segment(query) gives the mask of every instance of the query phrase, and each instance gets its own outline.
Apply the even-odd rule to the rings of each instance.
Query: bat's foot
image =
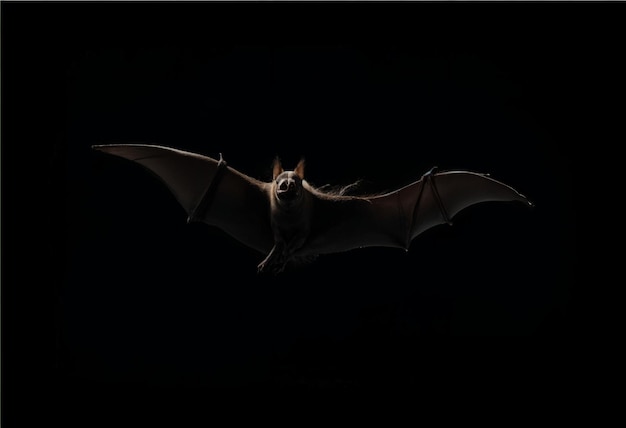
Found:
[[[284,271],[286,265],[286,261],[278,251],[272,251],[257,267],[257,272],[260,273],[268,272],[271,273],[276,274],[280,273]]]
[[[269,263],[264,260],[264,261],[260,263],[257,267],[257,273],[271,273],[275,275],[280,273],[284,271],[286,263],[282,263],[278,262]]]
[[[262,261],[257,267],[257,273],[261,273],[264,272],[265,268],[265,265]]]
[[[257,273],[261,273],[269,271],[269,264],[267,260],[268,259],[264,259],[257,267]]]
[[[257,267],[257,273],[268,272],[275,274],[275,275],[283,272],[288,264],[292,259],[293,251],[290,246],[286,246],[280,243],[275,245],[267,256]]]

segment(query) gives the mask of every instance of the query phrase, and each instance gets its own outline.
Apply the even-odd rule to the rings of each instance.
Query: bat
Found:
[[[273,163],[272,182],[264,182],[246,175],[227,165],[220,153],[220,160],[198,154],[162,146],[138,144],[92,145],[96,150],[137,162],[155,174],[169,189],[188,214],[187,222],[199,221],[220,228],[237,240],[266,256],[258,265],[258,272],[282,272],[288,264],[311,260],[321,254],[338,253],[358,248],[376,246],[401,248],[407,250],[413,239],[428,229],[441,224],[449,224],[458,212],[477,203],[492,201],[518,201],[532,207],[528,199],[511,187],[484,174],[460,170],[440,171],[435,167],[421,176],[419,180],[388,193],[366,196],[351,196],[342,191],[333,191],[311,185],[304,178],[304,160],[300,161],[294,170],[285,171],[278,157]]]

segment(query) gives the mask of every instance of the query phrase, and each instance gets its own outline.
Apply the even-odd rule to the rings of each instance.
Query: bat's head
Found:
[[[302,199],[303,189],[302,183],[304,176],[304,160],[300,160],[296,167],[293,171],[285,171],[282,166],[280,160],[276,159],[274,162],[273,171],[273,185],[274,193],[278,201],[282,204],[292,204]]]

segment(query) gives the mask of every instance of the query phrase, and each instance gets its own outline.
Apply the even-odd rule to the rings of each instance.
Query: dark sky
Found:
[[[547,363],[533,351],[537,346],[589,333],[575,287],[577,206],[576,201],[578,105],[594,90],[611,41],[611,25],[600,26],[583,5],[501,4],[79,4],[2,4],[3,370],[15,367],[16,385],[24,375],[60,422],[74,418],[69,401],[101,411],[102,397],[114,395],[113,413],[133,396],[202,397],[214,391],[280,391],[349,388],[395,388],[416,382],[428,385],[473,378],[495,366],[511,377],[507,363],[524,361],[521,375]],[[90,145],[133,142],[171,146],[216,157],[222,152],[229,165],[259,179],[269,179],[272,158],[278,154],[289,168],[305,155],[308,179],[315,184],[347,184],[361,178],[368,193],[389,190],[415,181],[432,166],[486,172],[521,191],[537,205],[533,210],[517,204],[483,204],[459,213],[453,227],[439,226],[414,240],[408,253],[378,247],[322,257],[316,263],[277,277],[256,275],[256,266],[263,257],[207,225],[185,223],[186,214],[163,185],[136,164],[91,151]]]

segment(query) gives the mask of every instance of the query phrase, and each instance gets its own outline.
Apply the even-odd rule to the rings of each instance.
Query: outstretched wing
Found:
[[[273,244],[269,214],[269,184],[249,177],[226,165],[225,161],[167,147],[137,144],[125,145],[105,145],[93,146],[94,149],[131,160],[140,164],[156,174],[166,185],[189,215],[189,221],[200,221],[219,227],[242,243],[263,253],[269,252]]]
[[[407,249],[414,238],[426,230],[440,224],[449,223],[454,216],[463,209],[475,204],[488,201],[518,201],[531,205],[525,197],[509,186],[482,174],[464,171],[428,172],[420,180],[400,189],[383,195],[372,197],[360,197],[334,196],[310,189],[314,200],[311,230],[308,242],[297,254],[302,256],[346,251],[351,249],[372,246],[397,247]]]

